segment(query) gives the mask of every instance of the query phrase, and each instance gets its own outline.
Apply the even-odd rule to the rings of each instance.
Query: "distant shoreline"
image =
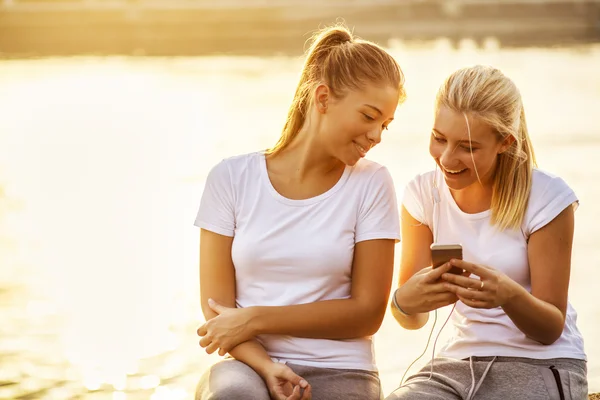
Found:
[[[88,54],[101,55],[145,55],[154,56],[229,54],[244,55],[300,54],[310,34],[320,27],[343,21],[359,35],[385,45],[391,40],[412,41],[429,41],[444,37],[455,43],[468,37],[480,45],[492,37],[503,47],[543,47],[600,42],[600,0],[560,1],[516,0],[509,5],[497,2],[457,0],[444,2],[429,0],[394,2],[390,0],[310,2],[288,1],[284,2],[226,1],[217,4],[196,0],[64,1],[60,2],[0,1],[0,56],[9,57],[56,56]]]

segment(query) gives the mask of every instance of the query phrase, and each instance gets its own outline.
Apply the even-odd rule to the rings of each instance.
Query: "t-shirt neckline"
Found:
[[[313,197],[305,199],[290,199],[280,194],[273,186],[268,174],[265,152],[258,152],[258,158],[260,165],[261,179],[273,197],[278,201],[284,204],[294,206],[303,206],[317,203],[331,196],[341,189],[348,179],[352,168],[346,165],[343,174],[333,186],[325,192]]]

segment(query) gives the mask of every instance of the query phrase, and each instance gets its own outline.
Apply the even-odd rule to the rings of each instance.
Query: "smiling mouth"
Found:
[[[364,157],[368,151],[370,149],[366,148],[365,148],[356,142],[353,142],[355,145],[361,156],[362,157]]]
[[[445,168],[443,168],[444,172],[450,175],[458,175],[467,170],[468,169],[464,168],[459,170],[452,170]]]

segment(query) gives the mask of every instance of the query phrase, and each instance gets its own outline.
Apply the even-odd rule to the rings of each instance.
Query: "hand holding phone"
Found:
[[[432,265],[433,268],[437,268],[444,264],[452,259],[458,259],[462,260],[462,247],[460,244],[456,244],[442,245],[433,243],[430,247],[431,251]],[[452,267],[449,272],[454,274],[461,275],[464,271],[461,269],[456,267]]]

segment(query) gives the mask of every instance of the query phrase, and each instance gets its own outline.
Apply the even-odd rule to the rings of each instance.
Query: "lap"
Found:
[[[378,373],[372,371],[349,369],[318,368],[289,363],[287,365],[297,374],[305,379],[311,386],[312,396],[314,400],[378,400],[382,399],[381,386]]]
[[[476,386],[476,399],[482,398],[492,400],[521,399],[541,400],[560,399],[559,381],[566,400],[587,400],[587,385],[585,361],[568,359],[537,360],[520,358],[499,357],[491,366],[488,373],[482,381],[479,389],[477,386],[491,360],[490,358],[474,358],[472,372],[469,360],[457,360],[441,358],[435,359],[433,373],[430,380],[430,364],[416,374],[410,377],[403,386],[392,393],[386,400],[418,399],[467,399],[472,387]],[[551,366],[557,371],[552,371]]]
[[[376,372],[360,370],[321,368],[288,363],[287,365],[297,374],[309,382],[311,388],[313,400],[378,400],[382,399],[381,387],[379,377]],[[223,399],[234,400],[238,399],[269,400],[268,390],[263,380],[252,368],[241,362],[232,359],[228,359],[215,364],[202,375],[196,391],[196,400],[219,400]]]
[[[202,376],[196,389],[196,400],[240,400],[244,399],[269,400],[270,398],[267,387],[261,377],[250,367],[244,363],[232,359],[228,359],[219,362],[210,367]]]

